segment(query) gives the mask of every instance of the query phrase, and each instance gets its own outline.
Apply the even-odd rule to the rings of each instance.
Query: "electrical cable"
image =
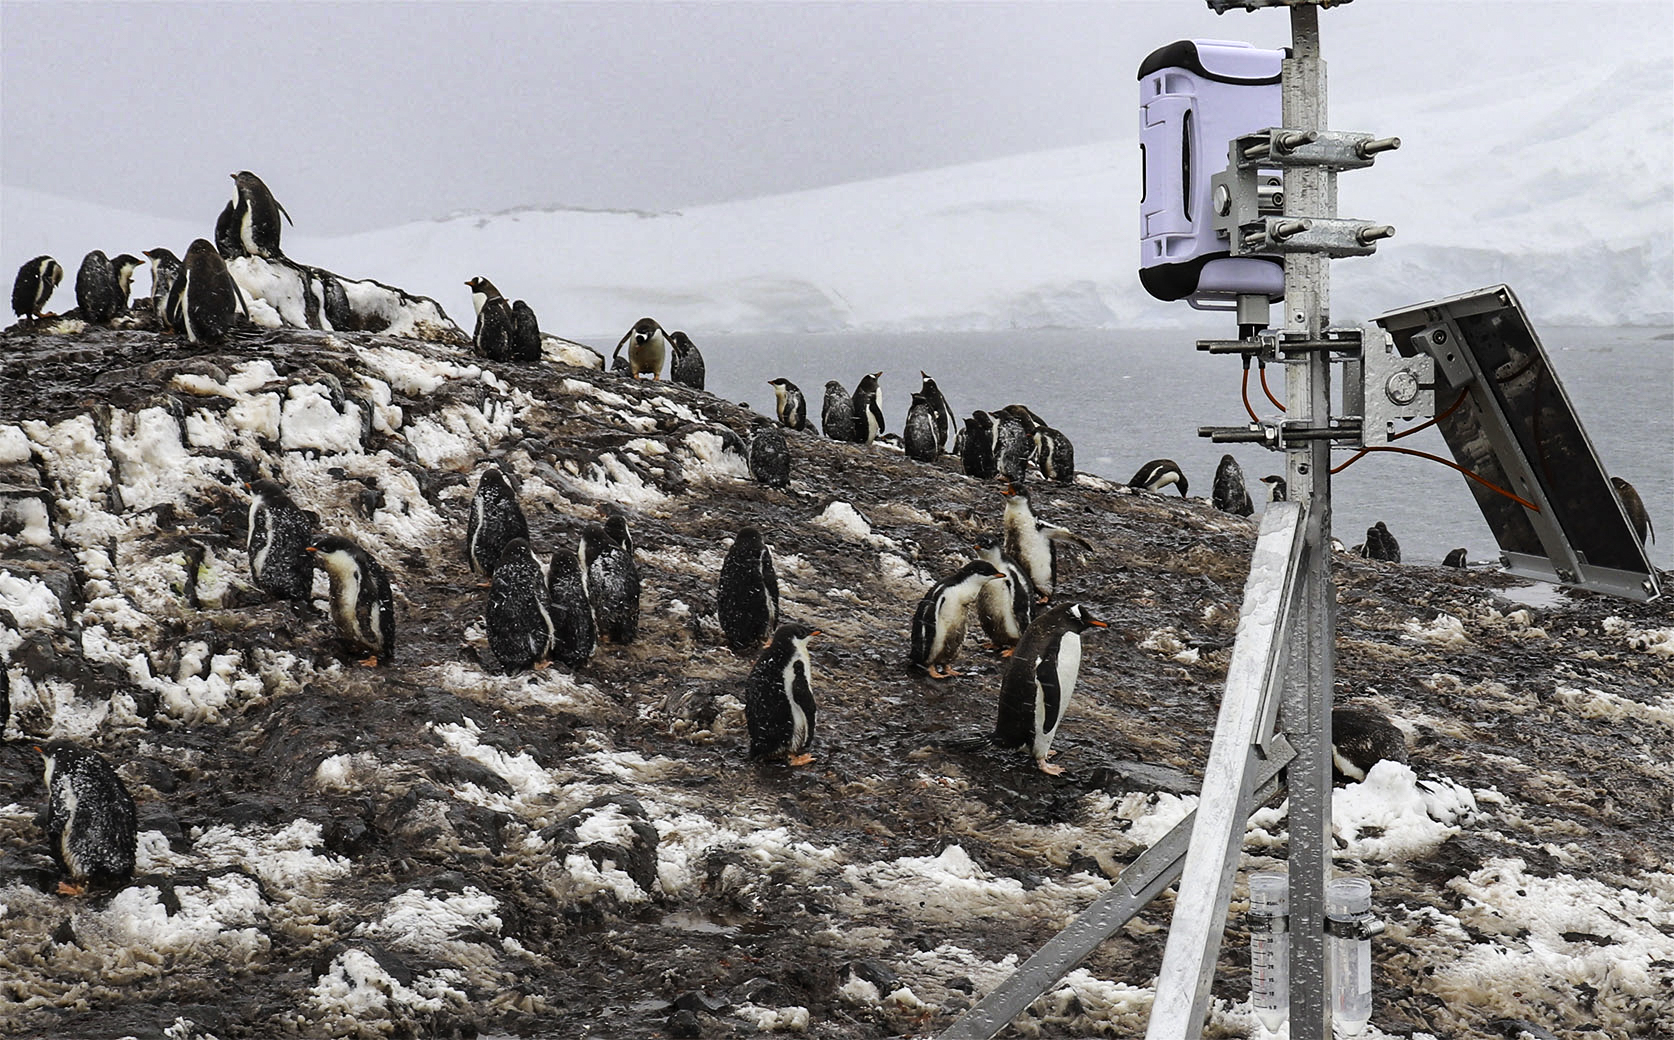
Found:
[[[1448,417],[1462,405],[1468,396],[1469,392],[1467,388],[1462,390],[1458,399],[1444,412],[1408,430],[1390,435],[1389,440],[1400,439],[1417,433],[1440,422]]]
[[[1342,464],[1331,469],[1331,474],[1337,474],[1370,452],[1393,452],[1412,455],[1442,464],[1458,471],[1468,478],[1513,501],[1534,512],[1541,512],[1539,507],[1514,493],[1504,489],[1460,465],[1451,461],[1429,453],[1406,448],[1390,446],[1371,446],[1362,448]]]
[[[1248,390],[1250,359],[1246,354],[1243,358],[1243,370],[1241,388],[1241,395],[1244,407],[1252,422],[1259,424],[1260,420],[1250,403]]]
[[[1265,360],[1261,360],[1260,365],[1259,374],[1261,387],[1271,403],[1278,408],[1280,412],[1286,412],[1287,410],[1285,405],[1279,401],[1270,389],[1266,377],[1266,367]]]

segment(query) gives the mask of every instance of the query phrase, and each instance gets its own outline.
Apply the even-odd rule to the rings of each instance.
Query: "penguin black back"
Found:
[[[598,640],[626,645],[638,637],[641,582],[624,519],[614,515],[606,525],[593,524],[584,529],[580,545],[589,600],[592,605]],[[621,537],[613,536],[610,526],[621,525]]]
[[[509,480],[496,465],[485,470],[479,479],[467,525],[466,540],[466,561],[474,574],[489,576],[506,546],[515,539],[529,539],[529,529],[515,492]]]
[[[280,258],[284,255],[280,249],[281,226],[281,214],[286,222],[291,221],[290,215],[275,199],[261,178],[249,171],[241,171],[230,175],[235,182],[236,202],[234,214],[238,238],[245,251],[254,256],[266,258]]]
[[[852,396],[837,379],[826,382],[821,414],[821,424],[824,435],[830,439],[842,442],[851,442],[855,440],[854,433],[855,424]]]
[[[193,241],[171,287],[167,311],[171,322],[184,331],[190,343],[217,343],[223,340],[234,325],[238,312],[245,307],[241,294],[225,262],[212,244],[201,238]]]
[[[807,644],[821,630],[797,623],[787,623],[779,626],[767,648],[762,651],[746,681],[745,700],[746,716],[751,739],[749,757],[753,759],[784,756],[792,766],[807,764],[813,757],[806,751],[814,742],[816,710],[811,688],[811,665]]]
[[[1015,650],[1003,673],[993,744],[1003,747],[1029,747],[1040,771],[1052,774],[1062,773],[1062,768],[1047,763],[1053,738],[1067,710],[1078,679],[1081,657],[1081,634],[1091,628],[1109,627],[1077,602],[1056,605],[1034,619]]]
[[[1042,425],[1036,430],[1035,437],[1037,463],[1046,479],[1062,484],[1074,483],[1075,475],[1075,460],[1073,443],[1062,431]]]
[[[1362,555],[1367,558],[1387,562],[1399,563],[1401,559],[1399,543],[1389,531],[1383,521],[1378,521],[1366,531],[1366,539],[1362,548]]]
[[[941,452],[935,416],[930,402],[922,391],[913,393],[904,428],[904,441],[905,451],[909,458],[923,462],[933,462]]]
[[[781,426],[765,420],[760,420],[753,426],[748,444],[747,462],[752,476],[757,481],[770,487],[787,488],[790,483],[790,470],[791,462],[788,443]]]
[[[511,305],[512,319],[512,334],[509,355],[510,359],[522,361],[537,361],[541,359],[541,335],[536,315],[530,306],[523,300],[517,300]]]
[[[705,389],[706,370],[703,355],[684,331],[673,331],[667,335],[673,355],[671,367],[671,381],[698,390]]]
[[[759,649],[777,625],[779,594],[771,553],[759,530],[747,525],[739,531],[722,564],[717,585],[717,611],[721,627],[730,648],[737,654],[747,654]]]
[[[263,479],[248,485],[252,495],[247,521],[247,548],[253,578],[257,586],[270,595],[293,600],[307,600],[312,590],[313,565],[307,550],[313,539],[314,518],[291,500],[282,485],[273,480]]]
[[[81,884],[121,885],[133,875],[136,847],[136,810],[131,796],[110,763],[98,752],[62,742],[35,747],[42,756],[44,777],[48,795],[47,832],[52,853],[75,884],[61,886],[61,892],[75,892]]]
[[[1623,478],[1612,476],[1610,481],[1641,544],[1655,541],[1654,530],[1646,507],[1642,498],[1632,484]]]
[[[1364,780],[1367,772],[1379,761],[1387,760],[1405,764],[1408,760],[1405,736],[1399,727],[1379,712],[1370,709],[1345,706],[1334,708],[1331,714],[1331,744],[1334,780],[1338,783]]]
[[[961,449],[961,461],[966,474],[977,479],[990,479],[997,473],[994,446],[994,421],[987,411],[978,410],[965,420],[965,427]]]
[[[595,649],[597,638],[593,614],[581,561],[576,552],[561,550],[553,554],[548,569],[548,603],[553,629],[552,659],[573,670],[586,663]]]
[[[489,601],[485,617],[489,648],[508,675],[533,667],[543,667],[554,641],[554,625],[549,611],[546,578],[526,539],[518,538],[506,544],[493,569]]]
[[[1463,547],[1452,549],[1445,557],[1442,566],[1465,570],[1467,566],[1467,550]]]
[[[1228,453],[1223,455],[1217,468],[1212,493],[1212,504],[1219,510],[1243,517],[1251,516],[1254,511],[1242,470],[1232,455]]]
[[[956,433],[956,417],[936,381],[921,370],[921,387],[920,391],[930,412],[936,431],[936,443],[938,452],[945,451],[950,437]]]
[[[14,281],[12,296],[12,307],[16,316],[27,319],[41,318],[45,306],[63,278],[63,267],[50,256],[42,255],[25,262],[20,268]]]
[[[102,324],[110,321],[119,311],[119,292],[114,268],[110,259],[101,250],[93,250],[85,256],[77,275],[75,285],[77,304],[83,320],[95,324]]]
[[[477,317],[473,335],[473,344],[478,355],[496,361],[508,360],[511,356],[516,320],[509,304],[488,279],[478,276],[465,282],[472,290],[472,298]]]

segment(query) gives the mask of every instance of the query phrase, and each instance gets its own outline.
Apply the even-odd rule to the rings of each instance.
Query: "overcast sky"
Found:
[[[1153,48],[1184,37],[1234,38],[1276,47],[1288,41],[1288,17],[1278,10],[1215,16],[1201,0],[1097,3],[303,4],[0,3],[0,183],[180,219],[212,221],[240,168],[260,173],[306,234],[337,234],[470,211],[552,206],[668,210],[1094,141],[1134,137],[1137,63]],[[1482,68],[1585,61],[1620,31],[1671,35],[1670,3],[1359,0],[1323,13],[1326,52],[1337,97],[1375,98],[1380,75],[1446,75],[1450,63],[1471,62]],[[1394,134],[1401,128],[1338,124],[1346,106],[1333,100],[1333,126]]]

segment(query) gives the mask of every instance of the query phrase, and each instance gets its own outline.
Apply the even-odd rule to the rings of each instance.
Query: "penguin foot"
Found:
[[[940,680],[944,680],[952,678],[960,674],[947,667],[942,665],[938,673],[937,666],[931,666],[928,671],[930,678]]]
[[[82,881],[62,880],[57,885],[57,894],[68,896],[82,896],[86,890],[86,883]]]
[[[1012,647],[1009,647],[1002,650],[999,656],[1003,658],[1011,658],[1015,650],[1015,646]]]
[[[551,662],[544,659],[533,663],[532,668],[536,671],[541,671],[550,667]]]
[[[1061,775],[1064,771],[1064,767],[1046,762],[1043,758],[1036,762],[1038,768],[1042,773],[1053,776]]]
[[[788,756],[787,761],[790,766],[794,767],[798,767],[810,764],[814,760],[814,756],[810,753],[799,754]]]
[[[379,663],[378,657],[374,654],[358,661],[359,664],[368,667],[377,667]]]
[[[1037,596],[1036,603],[1039,604],[1045,604],[1050,602],[1050,594],[1042,594]]]
[[[492,581],[481,581],[476,583],[476,587],[483,588],[492,588]]]

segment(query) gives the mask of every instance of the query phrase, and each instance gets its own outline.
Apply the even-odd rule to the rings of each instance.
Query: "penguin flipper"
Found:
[[[1062,701],[1062,692],[1059,679],[1058,664],[1059,640],[1053,640],[1047,649],[1041,656],[1035,668],[1035,679],[1043,704],[1042,733],[1050,733],[1055,729],[1060,717]]]
[[[275,198],[274,203],[279,212],[284,216],[287,223],[294,227],[294,222],[285,208]]]
[[[983,750],[994,746],[994,737],[990,734],[985,733],[964,737],[952,738],[943,742],[941,746],[942,750],[953,752],[973,752]]]

